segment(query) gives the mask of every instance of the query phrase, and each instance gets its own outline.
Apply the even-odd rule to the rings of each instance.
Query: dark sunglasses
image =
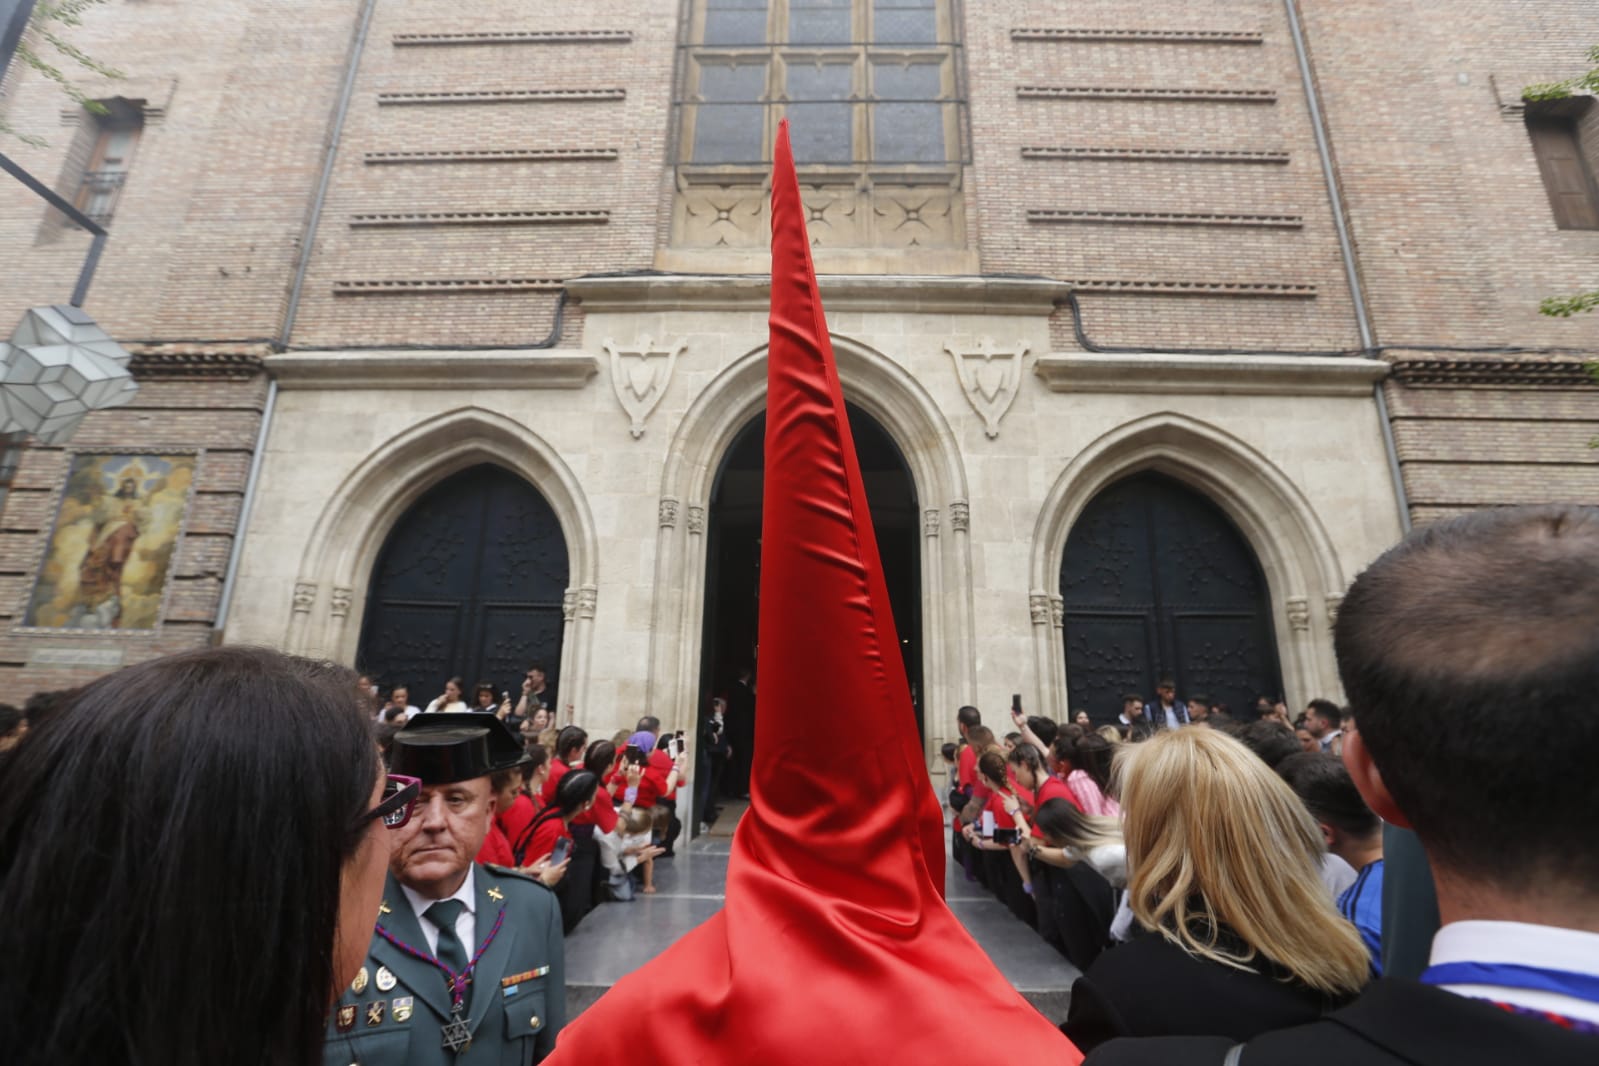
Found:
[[[379,819],[388,828],[392,830],[405,826],[411,817],[418,799],[422,782],[419,778],[392,774],[387,777],[379,804],[362,817],[358,824],[363,825],[373,819]]]

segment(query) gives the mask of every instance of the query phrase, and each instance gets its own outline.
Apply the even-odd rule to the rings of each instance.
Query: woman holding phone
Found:
[[[555,789],[552,804],[538,815],[514,845],[517,864],[523,866],[549,855],[551,865],[556,865],[572,854],[574,820],[594,807],[599,781],[598,775],[587,769],[572,769],[564,775]],[[561,906],[564,931],[569,934],[593,904],[593,868],[590,864],[587,878],[570,870],[556,890]]]

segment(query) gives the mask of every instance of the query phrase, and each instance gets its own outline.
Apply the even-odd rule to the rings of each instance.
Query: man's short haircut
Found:
[[[975,726],[968,731],[968,742],[980,752],[994,744],[994,734],[987,726]]]
[[[1054,720],[1041,716],[1029,716],[1026,721],[1029,728],[1038,739],[1047,747],[1052,744],[1059,734],[1059,726]]]
[[[1360,737],[1398,807],[1410,821],[1435,864],[1505,889],[1549,888],[1552,878],[1591,892],[1599,877],[1599,790],[1593,786],[1593,754],[1599,747],[1599,715],[1592,706],[1599,689],[1599,508],[1555,505],[1480,511],[1426,527],[1387,552],[1358,577],[1343,601],[1335,628],[1335,655]]]
[[[640,718],[637,723],[635,732],[643,732],[658,733],[661,727],[659,719],[654,716],[647,715]]]
[[[1197,694],[1191,694],[1185,701],[1189,703],[1197,703],[1207,707],[1208,710],[1212,705],[1209,695]]]
[[[1316,820],[1331,825],[1345,833],[1362,838],[1369,837],[1380,829],[1381,823],[1358,792],[1349,773],[1338,756],[1320,752],[1299,752],[1282,760],[1275,769],[1293,790]]]
[[[1123,705],[1130,703],[1137,703],[1141,705],[1144,701],[1143,697],[1136,693],[1126,693],[1121,698]]]
[[[957,722],[970,728],[981,724],[981,716],[979,710],[974,706],[966,705],[959,708],[956,716]]]
[[[1310,700],[1307,706],[1307,711],[1336,727],[1341,719],[1341,710],[1339,706],[1331,701],[1319,698]]]
[[[1280,722],[1272,719],[1260,719],[1251,722],[1233,735],[1269,766],[1274,768],[1289,756],[1304,751],[1293,730]]]
[[[1175,682],[1173,678],[1168,675],[1164,675],[1157,679],[1156,688],[1171,688],[1175,689]]]

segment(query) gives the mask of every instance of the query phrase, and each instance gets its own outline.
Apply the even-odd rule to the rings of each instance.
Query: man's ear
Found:
[[[1410,828],[1409,820],[1395,802],[1369,752],[1365,747],[1358,727],[1344,732],[1342,750],[1342,759],[1357,789],[1373,812],[1386,822],[1404,828]]]
[[[1324,843],[1330,852],[1336,843],[1334,827],[1326,823],[1318,823],[1324,839]]]

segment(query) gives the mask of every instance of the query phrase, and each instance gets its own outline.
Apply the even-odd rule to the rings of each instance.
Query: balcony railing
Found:
[[[105,227],[111,222],[119,195],[126,179],[126,170],[94,170],[83,173],[76,200],[84,214],[100,226]]]

